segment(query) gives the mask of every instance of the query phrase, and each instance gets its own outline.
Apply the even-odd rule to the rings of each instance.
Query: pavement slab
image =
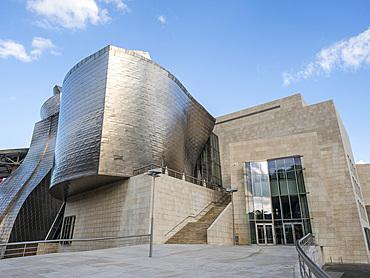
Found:
[[[149,245],[142,245],[82,252],[66,253],[59,253],[0,260],[0,277],[31,277],[52,278],[76,277],[80,278],[89,277],[128,277],[209,277],[293,277],[294,266],[297,261],[297,253],[294,246],[220,246],[189,244],[161,244],[153,246],[153,258],[148,257]]]

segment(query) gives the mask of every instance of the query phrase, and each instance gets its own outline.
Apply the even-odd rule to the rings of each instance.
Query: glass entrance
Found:
[[[287,223],[289,224],[284,224],[284,228],[285,242],[287,244],[293,244],[299,239],[303,237],[303,227],[302,223]]]
[[[247,217],[249,221],[250,237],[250,243],[263,245],[272,244],[290,244],[292,245],[306,234],[311,232],[310,217],[308,209],[307,195],[304,180],[303,167],[299,156],[294,156],[262,161],[246,162],[244,166],[246,200],[247,204]]]
[[[275,244],[274,236],[274,232],[272,224],[256,224],[257,228],[257,244],[262,245],[271,244]]]

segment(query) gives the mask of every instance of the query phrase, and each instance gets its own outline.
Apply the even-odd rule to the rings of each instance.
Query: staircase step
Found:
[[[224,201],[216,204],[201,218],[196,222],[191,222],[187,224],[179,231],[169,239],[166,242],[166,244],[207,244],[207,230],[226,207],[231,201],[231,197],[227,196]]]

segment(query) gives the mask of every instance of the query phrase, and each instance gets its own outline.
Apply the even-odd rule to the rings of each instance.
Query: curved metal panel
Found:
[[[112,46],[108,46],[77,64],[67,75],[64,81],[55,157],[55,167],[53,172],[50,190],[53,195],[61,198],[91,189],[104,184],[113,179],[131,177],[134,169],[152,163],[160,163],[178,171],[192,172],[200,152],[207,141],[213,128],[215,120],[186,90],[174,76],[160,66],[136,52]]]
[[[0,195],[5,198],[0,198],[0,242],[8,242],[13,226],[18,214],[24,203],[34,189],[38,186],[51,170],[53,163],[55,142],[58,122],[58,115],[55,115],[36,123],[29,151],[24,161],[17,170],[8,177],[8,179],[1,183],[0,190]],[[53,213],[51,210],[47,209],[43,212],[48,214]],[[38,196],[43,198],[45,196]]]
[[[60,93],[57,93],[48,99],[42,106],[40,110],[40,115],[41,119],[45,119],[49,117],[58,113],[59,113],[60,101]]]
[[[72,68],[65,78],[63,85],[63,91],[61,101],[58,131],[55,153],[55,165],[52,173],[51,186],[51,193],[59,198],[63,199],[71,181],[90,176],[96,175],[98,171],[101,135],[103,116],[108,57],[108,49],[103,49],[85,59]],[[62,184],[59,188],[53,187],[54,184]]]

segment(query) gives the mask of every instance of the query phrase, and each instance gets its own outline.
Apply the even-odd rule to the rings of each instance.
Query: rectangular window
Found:
[[[279,197],[272,197],[272,205],[273,209],[274,219],[281,219],[281,213]]]
[[[287,196],[281,196],[282,209],[283,213],[283,218],[286,219],[291,219],[291,214],[290,210],[289,197]]]
[[[288,171],[287,174],[287,180],[288,184],[289,194],[296,194],[298,193],[297,186],[296,182],[295,171]]]
[[[270,174],[275,174],[276,172],[276,167],[275,160],[271,160],[273,161],[268,161],[268,169]]]
[[[255,244],[257,243],[256,236],[255,223],[256,222],[252,221],[250,223],[250,232],[251,244]]]
[[[263,219],[263,210],[262,201],[262,197],[254,197],[254,201],[255,215],[256,219]]]
[[[259,175],[252,175],[253,183],[253,192],[254,196],[262,196],[261,189],[261,181],[260,183],[261,176]]]
[[[286,171],[294,171],[294,159],[292,158],[286,158],[285,161]]]
[[[291,209],[293,218],[302,218],[299,202],[298,197],[298,195],[291,195],[290,198]]]
[[[285,171],[285,168],[284,159],[278,159],[277,161],[276,159],[276,164],[278,172],[279,171]]]
[[[283,195],[288,195],[288,191],[286,178],[285,177],[285,173],[279,173],[279,178],[280,194]]]
[[[259,164],[258,162],[252,162],[250,163],[251,169],[251,174],[256,175],[261,174]]]
[[[264,197],[262,198],[263,202],[263,207],[264,215],[264,219],[272,219],[272,213],[271,206],[271,202],[269,197]]]
[[[300,200],[302,211],[302,218],[310,218],[309,215],[308,208],[307,199],[306,195],[300,195]]]
[[[300,193],[304,193],[306,192],[303,178],[303,174],[302,170],[300,170],[296,172],[298,185],[299,191]]]
[[[369,250],[370,248],[370,231],[367,227],[363,228],[365,229],[365,233],[367,241],[368,247]]]
[[[62,231],[62,238],[60,239],[72,239],[74,230],[76,216],[69,216],[64,218],[63,226]],[[62,244],[71,244],[71,241],[65,241],[67,242],[63,242]]]
[[[262,191],[262,196],[270,196],[269,187],[268,179],[268,175],[261,175],[261,179]]]
[[[276,196],[280,195],[279,193],[279,189],[277,180],[270,180],[271,196]]]
[[[295,169],[298,170],[302,169],[300,157],[294,157],[294,159]]]

